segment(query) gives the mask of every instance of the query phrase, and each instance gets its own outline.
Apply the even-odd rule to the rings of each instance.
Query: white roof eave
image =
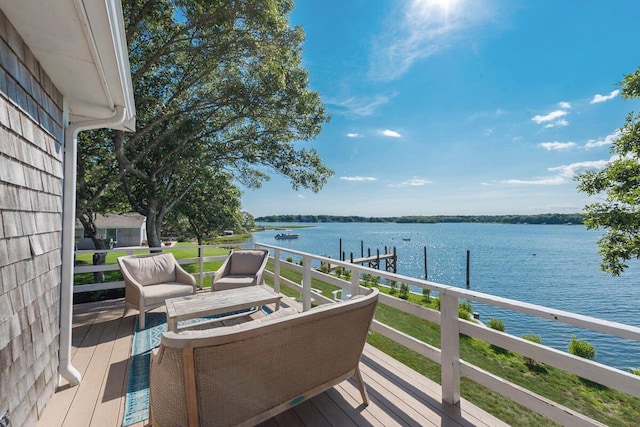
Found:
[[[133,131],[135,127],[135,108],[122,11],[120,0],[46,0],[0,0],[0,8],[28,46],[48,76],[65,98],[69,109],[69,121],[74,122],[107,119],[115,115],[116,105],[126,108],[125,122],[118,126],[119,129]]]

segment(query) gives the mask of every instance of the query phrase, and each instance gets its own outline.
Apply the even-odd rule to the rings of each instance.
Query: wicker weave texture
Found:
[[[377,293],[354,303],[336,303],[335,308],[312,311],[256,325],[238,328],[233,334],[238,338],[230,341],[228,336],[217,345],[199,346],[197,342],[208,338],[196,338],[188,347],[194,347],[194,362],[198,413],[200,426],[226,426],[237,425],[247,420],[262,420],[274,415],[273,409],[284,403],[298,404],[305,393],[322,385],[333,383],[353,373],[359,362],[377,301]],[[161,346],[162,358],[155,356],[151,368],[151,408],[156,426],[175,425],[187,425],[182,349]],[[210,334],[219,334],[220,330],[212,330]],[[187,347],[184,351],[193,351]]]

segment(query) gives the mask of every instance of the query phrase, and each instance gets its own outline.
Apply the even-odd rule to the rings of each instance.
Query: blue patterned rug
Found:
[[[167,330],[166,317],[164,312],[153,312],[147,313],[145,321],[147,327],[141,331],[138,328],[138,321],[135,322],[136,325],[132,347],[131,360],[127,390],[125,398],[125,408],[123,422],[122,426],[128,426],[132,424],[140,422],[149,418],[149,373],[151,350],[159,345],[162,334]]]
[[[131,362],[125,400],[125,407],[123,421],[123,427],[149,419],[149,375],[151,351],[160,344],[162,333],[167,330],[166,317],[165,312],[151,312],[146,314],[146,328],[140,332],[136,319],[131,355]],[[207,319],[245,312],[249,313],[251,309],[210,317],[205,319],[200,318],[178,322],[178,326],[197,323]],[[262,311],[267,314],[272,311],[265,306]]]

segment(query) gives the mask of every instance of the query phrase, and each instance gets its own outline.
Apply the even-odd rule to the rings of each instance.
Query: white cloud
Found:
[[[543,124],[545,128],[550,128],[557,127],[566,126],[570,123],[564,118],[570,112],[566,111],[571,108],[571,104],[568,102],[559,102],[560,109],[551,112],[545,115],[535,115],[531,120],[538,124]]]
[[[609,160],[604,160],[577,162],[571,164],[548,168],[548,171],[554,173],[554,174],[548,177],[535,178],[531,179],[511,179],[500,181],[500,184],[511,185],[561,185],[572,181],[577,174],[590,170],[598,170],[604,168],[613,158],[613,157]]]
[[[573,142],[559,142],[555,141],[553,142],[548,142],[540,143],[539,146],[549,151],[558,150],[568,150],[575,147],[577,144]]]
[[[378,107],[388,103],[396,94],[391,95],[379,95],[367,97],[353,97],[341,100],[324,98],[323,100],[326,104],[338,107],[338,113],[340,113],[351,116],[356,116],[361,117],[368,116],[374,113]]]
[[[607,95],[596,94],[592,100],[591,99],[590,104],[594,104],[598,103],[605,102],[614,98],[618,95],[620,91],[618,90],[613,90]]]
[[[415,177],[405,181],[404,181],[400,183],[394,184],[390,184],[387,186],[395,188],[408,187],[419,187],[427,185],[432,183],[432,181],[430,180],[419,178],[415,178]]]
[[[432,183],[432,181],[424,179],[417,178],[413,178],[403,183],[409,186],[423,186]]]
[[[613,144],[619,137],[621,132],[617,131],[612,134],[608,135],[603,139],[599,140],[591,140],[586,143],[585,146],[586,149],[596,148]]]
[[[378,132],[384,136],[396,138],[399,138],[403,136],[399,133],[395,131],[387,129]]]
[[[297,194],[297,197],[301,199],[304,199],[305,197],[305,196],[301,194]]]
[[[511,179],[502,181],[499,183],[510,185],[557,185],[565,183],[566,181],[565,179],[559,176],[551,176],[553,177],[534,179],[529,180]]]
[[[561,119],[551,123],[549,123],[544,126],[545,128],[562,127],[566,126],[570,123],[565,119]]]
[[[396,2],[401,7],[392,11],[383,30],[373,44],[372,57],[369,73],[370,77],[376,80],[390,81],[402,76],[415,62],[429,57],[449,48],[457,42],[467,39],[473,39],[476,35],[473,29],[494,21],[495,11],[489,1],[447,0],[413,0],[406,2]]]
[[[359,133],[348,133],[345,135],[349,138],[363,138],[361,137],[365,136]]]
[[[596,161],[588,161],[572,163],[572,164],[549,168],[548,170],[551,172],[557,172],[560,177],[567,178],[572,178],[576,175],[585,171],[590,170],[598,170],[604,168],[610,160],[598,160]]]
[[[568,112],[563,110],[557,110],[552,112],[545,115],[537,115],[532,118],[533,121],[538,124],[541,124],[555,121],[568,114]]]
[[[353,182],[370,182],[377,181],[377,178],[373,177],[353,176],[343,176],[339,178],[342,180]]]

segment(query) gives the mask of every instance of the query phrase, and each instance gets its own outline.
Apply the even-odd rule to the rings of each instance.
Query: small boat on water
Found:
[[[299,238],[299,234],[295,234],[290,230],[286,230],[286,232],[284,233],[276,234],[274,239],[281,240],[295,239]]]

